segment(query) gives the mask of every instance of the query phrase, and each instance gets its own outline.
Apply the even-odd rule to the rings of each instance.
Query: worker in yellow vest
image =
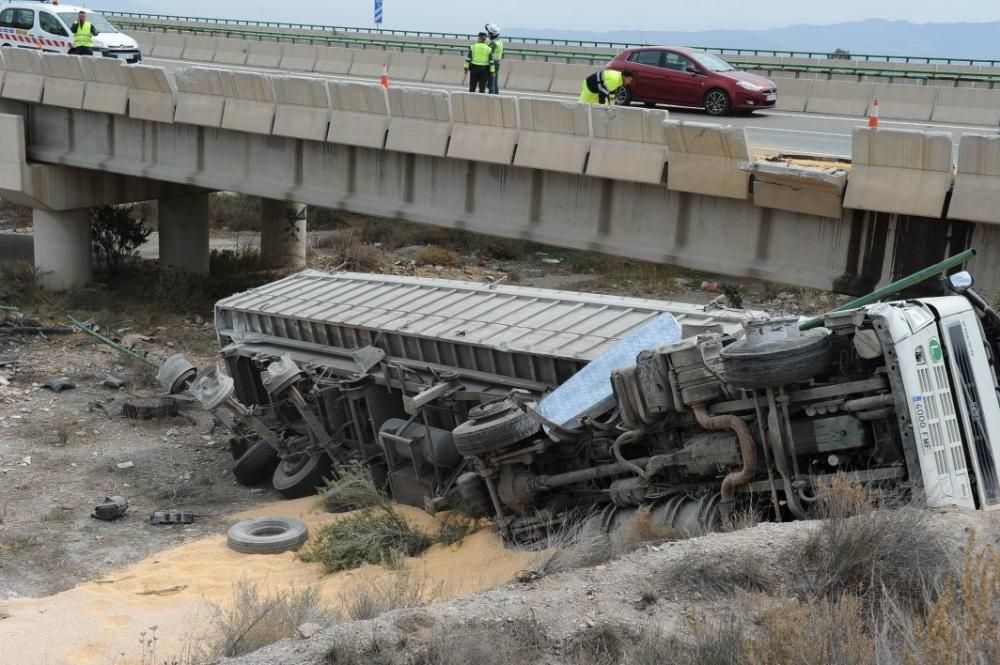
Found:
[[[68,53],[79,55],[93,55],[94,39],[99,33],[87,19],[85,11],[82,10],[78,12],[77,20],[69,27],[74,36],[74,46]]]
[[[486,93],[490,78],[495,72],[492,48],[486,42],[488,35],[484,32],[479,32],[477,41],[470,46],[465,65],[465,71],[469,76],[470,80],[469,87],[469,92],[475,92]]]
[[[504,43],[500,38],[500,27],[493,23],[487,23],[485,26],[489,39],[488,43],[493,51],[494,67],[494,72],[490,79],[489,88],[490,94],[499,94],[499,81],[501,62],[503,58],[504,48]]]
[[[582,83],[579,102],[590,104],[609,104],[613,103],[616,91],[625,86],[631,85],[633,78],[633,72],[626,70],[621,72],[609,69],[605,69],[588,76]]]

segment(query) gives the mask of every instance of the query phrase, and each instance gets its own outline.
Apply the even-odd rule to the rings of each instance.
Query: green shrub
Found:
[[[142,220],[135,217],[132,206],[102,206],[92,209],[91,215],[92,248],[97,265],[110,275],[116,275],[121,272],[126,262],[147,239],[151,233]]]

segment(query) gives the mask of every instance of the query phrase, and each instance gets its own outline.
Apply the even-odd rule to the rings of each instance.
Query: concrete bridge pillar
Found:
[[[83,286],[91,281],[93,275],[90,218],[90,209],[82,209],[56,212],[35,208],[33,212],[33,234],[35,265],[40,274],[39,281],[44,288],[57,291]]]
[[[262,264],[268,268],[299,269],[306,267],[307,230],[306,211],[306,204],[267,199],[262,199],[261,204],[261,252]]]
[[[173,270],[195,274],[207,274],[209,270],[209,193],[196,194],[158,199],[159,248],[161,269]]]

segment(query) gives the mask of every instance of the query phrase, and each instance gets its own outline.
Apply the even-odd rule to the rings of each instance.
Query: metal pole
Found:
[[[830,313],[857,308],[877,301],[887,296],[895,294],[909,287],[924,281],[944,271],[958,266],[976,256],[976,250],[971,248],[956,255],[885,286],[859,298],[850,301],[834,309]],[[804,331],[822,326],[826,315],[808,319],[799,325],[799,329]]]

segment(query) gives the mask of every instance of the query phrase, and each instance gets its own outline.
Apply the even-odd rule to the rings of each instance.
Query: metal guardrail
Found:
[[[306,35],[204,26],[185,26],[126,20],[114,21],[120,27],[139,28],[152,31],[203,34],[252,40],[310,44],[332,46],[374,47],[379,49],[398,48],[420,53],[465,55],[468,48],[463,45],[455,45],[371,39],[344,35]],[[933,72],[892,69],[881,70],[868,68],[862,69],[845,65],[834,66],[826,64],[807,65],[799,64],[763,63],[730,59],[730,63],[740,68],[785,73],[822,73],[832,75],[850,75],[885,78],[894,80],[947,80],[956,82],[965,81],[988,83],[991,88],[1000,86],[1000,74],[957,72]],[[533,58],[543,58],[544,62],[573,60],[604,64],[608,59],[608,55],[531,50],[525,52],[508,46],[507,53],[513,56],[529,56]],[[838,59],[838,63],[850,62]]]
[[[197,17],[108,10],[97,10],[107,17],[131,18],[152,20],[285,29],[363,34],[379,34],[408,37],[465,40],[475,40],[475,35],[470,34],[373,28],[219,18]],[[941,64],[1000,67],[1000,60],[970,58],[914,56],[905,56],[881,54],[851,54],[849,59],[870,62],[922,64]],[[723,55],[746,55],[776,57],[797,57],[838,60],[845,59],[840,54],[823,51],[810,51],[755,49],[701,46],[691,47]],[[505,43],[569,46],[592,48],[622,49],[650,45],[641,43],[511,36],[504,36]]]

